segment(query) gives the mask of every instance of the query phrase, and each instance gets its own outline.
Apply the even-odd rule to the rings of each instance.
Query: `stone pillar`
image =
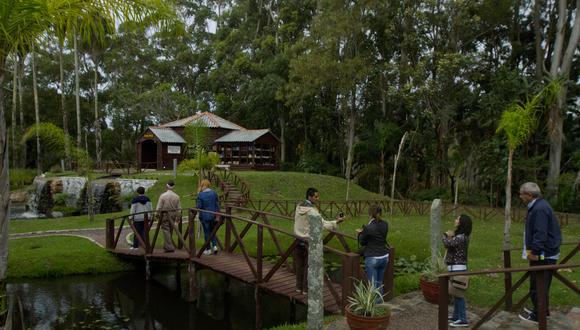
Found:
[[[437,264],[437,259],[439,255],[439,250],[441,242],[441,214],[442,204],[440,199],[434,199],[431,206],[430,215],[430,238],[431,260],[434,266]]]
[[[310,233],[310,237],[308,249],[308,304],[307,329],[312,330],[318,330],[323,329],[324,304],[323,299],[324,273],[323,251],[322,230],[322,219],[320,215],[313,216],[309,215]]]

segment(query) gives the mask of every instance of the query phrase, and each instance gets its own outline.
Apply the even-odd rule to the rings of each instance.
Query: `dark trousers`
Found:
[[[538,308],[538,294],[536,276],[536,272],[530,272],[530,290],[531,300],[533,304],[533,311],[537,316]],[[552,277],[553,271],[546,270],[544,273],[545,282],[544,283],[545,287],[546,303],[546,308],[549,312],[549,293]],[[530,267],[535,266],[552,265],[556,264],[557,260],[553,259],[544,259],[546,260],[531,261],[531,259],[529,263]]]
[[[308,259],[308,249],[305,243],[299,242],[294,252],[294,265],[296,277],[296,289],[303,291],[306,291],[308,287],[307,281]]]
[[[145,232],[144,221],[134,221],[134,224],[135,228],[143,240],[145,241]],[[137,234],[134,234],[133,241],[133,246],[134,248],[138,248],[139,246],[139,242],[137,236]]]
[[[218,222],[214,219],[210,220],[204,220],[200,221],[203,228],[205,241],[207,241],[217,223]],[[209,247],[216,247],[217,245],[217,240],[215,236],[211,239],[211,246]]]

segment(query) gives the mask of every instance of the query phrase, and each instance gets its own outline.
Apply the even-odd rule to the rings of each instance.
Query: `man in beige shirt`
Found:
[[[294,235],[307,239],[309,238],[310,228],[308,217],[309,215],[316,216],[320,216],[320,214],[314,205],[320,198],[318,190],[314,188],[308,188],[306,195],[306,200],[299,204],[295,210],[294,229]],[[296,277],[296,291],[304,294],[307,289],[308,249],[306,242],[302,241],[299,241],[294,252],[294,262]],[[342,214],[335,221],[329,221],[322,219],[322,224],[325,229],[331,230],[335,229],[340,222],[344,221]]]
[[[164,239],[164,252],[173,252],[175,248],[172,238],[173,227],[171,222],[176,223],[181,220],[180,201],[180,197],[173,190],[175,185],[173,180],[169,180],[166,185],[167,191],[161,194],[158,201],[156,211],[163,231]]]

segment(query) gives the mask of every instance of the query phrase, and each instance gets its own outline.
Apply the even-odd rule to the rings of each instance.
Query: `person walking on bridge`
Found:
[[[135,228],[143,240],[145,240],[145,226],[144,222],[146,213],[150,218],[151,213],[147,213],[153,209],[150,199],[145,195],[145,187],[139,186],[136,191],[138,195],[133,198],[131,202],[131,207],[130,212]],[[139,241],[136,233],[133,237],[133,244],[131,249],[137,249],[139,246]]]
[[[200,183],[198,190],[198,194],[196,202],[196,207],[201,210],[216,212],[220,212],[219,199],[217,193],[210,188],[210,181],[207,179],[203,179]],[[207,242],[218,220],[214,213],[200,211],[199,216],[200,222],[203,228],[205,241]],[[207,255],[212,253],[217,254],[218,250],[216,236],[211,239],[210,247],[203,253]]]
[[[173,252],[175,248],[172,237],[173,227],[171,222],[176,223],[181,220],[181,214],[180,197],[173,190],[175,185],[173,180],[169,180],[166,185],[166,192],[162,193],[159,198],[156,209],[159,220],[160,221],[164,236],[164,252]]]
[[[315,204],[320,198],[318,190],[314,188],[308,188],[306,192],[306,199],[296,207],[294,223],[294,233],[295,235],[307,240],[309,237],[310,227],[309,220],[309,216],[321,216],[323,227],[327,229],[335,229],[340,222],[344,221],[344,216],[339,216],[335,221],[328,221],[324,220],[315,206]],[[307,244],[305,240],[299,240],[294,253],[294,263],[296,278],[296,292],[305,293],[307,289],[307,279],[308,251]]]

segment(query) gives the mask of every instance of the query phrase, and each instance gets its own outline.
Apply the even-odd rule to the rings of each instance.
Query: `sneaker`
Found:
[[[136,247],[132,247],[131,245],[130,250],[135,250],[138,248]]]
[[[452,316],[454,315],[450,315],[448,316],[448,320],[451,324],[451,322],[455,322],[457,320]]]
[[[536,315],[532,312],[533,313],[527,313],[523,312],[518,315],[520,319],[531,323],[536,325],[538,324],[538,320]]]
[[[465,321],[459,320],[455,320],[457,321],[451,322],[450,321],[449,326],[453,328],[465,327],[469,327],[469,323]]]
[[[211,254],[211,250],[210,249],[206,249],[203,253],[205,255],[210,255]]]
[[[217,254],[218,252],[218,247],[216,246],[215,245],[212,249],[213,254]]]
[[[533,311],[530,309],[526,307],[523,307],[523,309],[524,313],[529,314],[531,314]],[[547,315],[548,318],[550,316],[550,312],[548,310]]]

